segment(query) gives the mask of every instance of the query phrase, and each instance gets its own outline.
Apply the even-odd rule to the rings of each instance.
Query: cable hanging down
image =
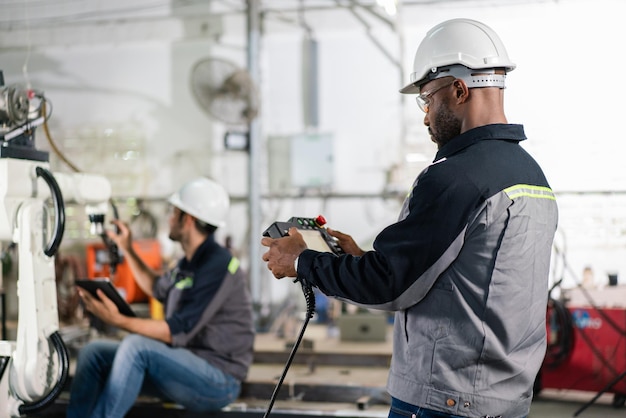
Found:
[[[304,335],[305,331],[310,319],[314,316],[315,310],[315,298],[314,293],[310,284],[304,280],[296,278],[294,282],[300,282],[301,284],[306,303],[306,316],[299,335],[293,346],[284,368],[283,372],[273,392],[268,406],[263,418],[267,418],[270,414],[286,375]]]

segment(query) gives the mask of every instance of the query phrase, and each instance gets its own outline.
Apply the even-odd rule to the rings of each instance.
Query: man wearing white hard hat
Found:
[[[207,411],[218,410],[236,399],[252,361],[254,333],[251,301],[245,275],[235,257],[213,239],[215,230],[224,225],[229,209],[229,198],[222,186],[207,178],[198,178],[186,184],[168,199],[172,209],[169,219],[169,238],[181,244],[184,255],[174,269],[162,274],[151,270],[133,250],[131,233],[127,225],[118,221],[119,233],[108,231],[110,237],[124,253],[137,283],[146,293],[164,304],[165,319],[142,318],[123,316],[103,293],[98,300],[85,292],[80,292],[86,308],[103,321],[131,333],[121,341],[93,341],[80,350],[71,390],[67,417],[123,417],[130,409],[141,391],[179,404],[192,411]]]
[[[533,385],[546,351],[546,314],[551,247],[557,224],[557,208],[554,195],[540,167],[519,143],[526,139],[522,125],[508,124],[503,107],[506,74],[515,68],[497,34],[487,25],[470,19],[452,19],[432,27],[418,47],[410,82],[400,92],[417,95],[417,103],[424,114],[424,123],[438,150],[431,165],[418,175],[396,221],[377,235],[371,251],[362,251],[349,235],[329,230],[348,255],[337,256],[310,250],[294,227],[286,238],[261,240],[270,249],[262,256],[276,277],[298,277],[327,294],[367,308],[395,311],[393,354],[387,387],[392,399],[389,417],[440,418],[477,417],[523,418],[528,415],[533,393]]]

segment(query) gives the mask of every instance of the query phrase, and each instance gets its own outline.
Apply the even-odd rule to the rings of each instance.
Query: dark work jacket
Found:
[[[165,316],[172,335],[172,346],[186,348],[216,367],[242,381],[246,378],[253,356],[254,331],[251,300],[245,274],[239,266],[239,261],[231,255],[229,251],[216,243],[213,236],[209,236],[197,250],[190,261],[183,258],[174,269],[157,279],[153,288],[154,297],[164,304]]]
[[[551,248],[557,224],[557,207],[554,195],[540,167],[518,143],[525,138],[522,125],[495,124],[472,129],[455,138],[439,150],[433,163],[418,176],[396,222],[382,231],[375,239],[372,250],[360,257],[335,255],[306,250],[298,258],[298,276],[327,294],[368,308],[395,311],[393,356],[387,389],[392,396],[414,405],[467,417],[498,416],[513,418],[527,415],[530,407],[533,383],[544,357],[546,345],[545,325]]]

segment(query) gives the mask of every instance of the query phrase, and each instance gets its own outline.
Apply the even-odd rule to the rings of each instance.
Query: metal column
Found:
[[[250,263],[249,270],[252,299],[255,306],[260,307],[262,287],[261,263],[261,214],[260,171],[261,139],[260,118],[256,117],[249,123],[249,168],[248,172],[249,178],[249,228],[250,234],[249,251]],[[259,87],[260,81],[259,56],[260,44],[260,0],[247,0],[247,64],[249,73],[255,86]]]

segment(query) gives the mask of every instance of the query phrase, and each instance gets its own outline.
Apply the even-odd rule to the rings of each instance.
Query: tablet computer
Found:
[[[115,303],[120,313],[127,316],[135,317],[136,315],[130,306],[112,284],[108,278],[98,278],[96,279],[78,279],[74,281],[76,285],[90,292],[94,297],[98,298],[97,291],[99,289],[103,291],[105,295]]]

